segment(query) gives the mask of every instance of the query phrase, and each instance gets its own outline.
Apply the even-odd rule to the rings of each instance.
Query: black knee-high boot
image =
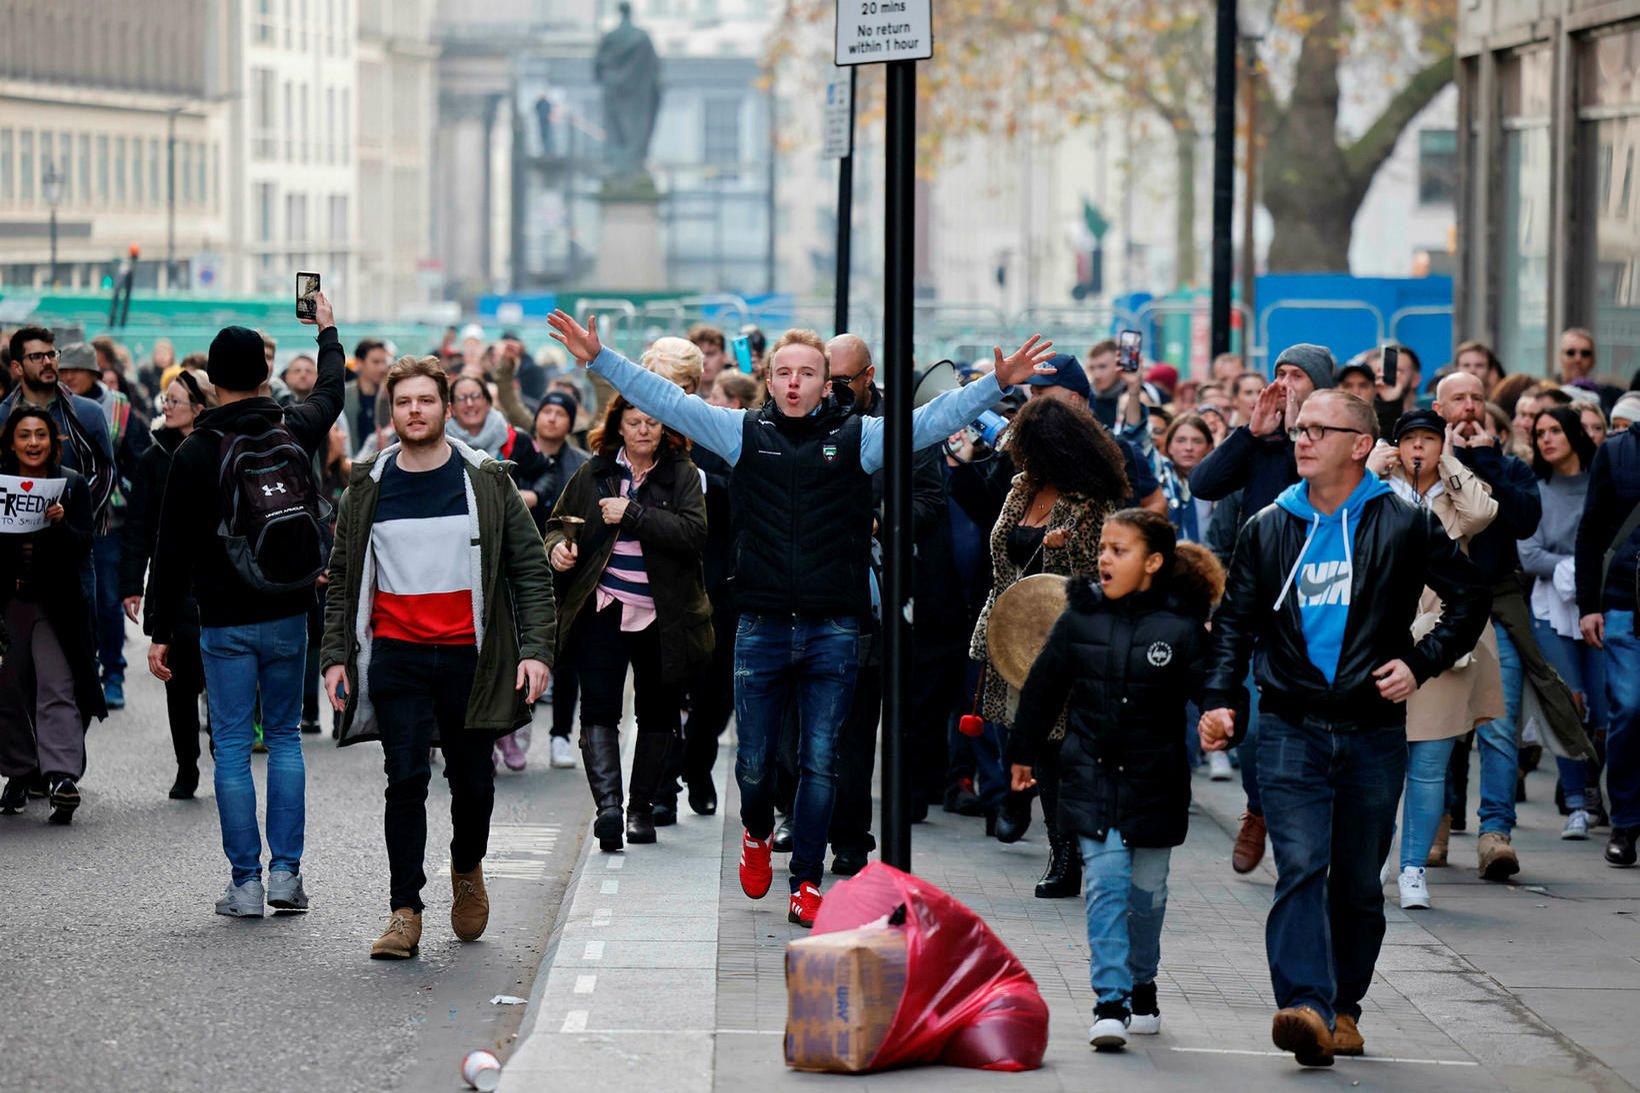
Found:
[[[628,791],[626,841],[635,844],[655,843],[657,839],[653,814],[654,796],[662,776],[672,739],[669,734],[640,733],[636,741],[633,767]]]
[[[584,766],[597,813],[593,832],[604,852],[622,850],[622,789],[619,735],[618,729],[612,726],[583,725],[580,740]]]

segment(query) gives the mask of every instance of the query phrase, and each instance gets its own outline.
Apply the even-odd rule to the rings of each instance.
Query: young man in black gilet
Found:
[[[819,885],[835,792],[837,732],[850,706],[856,676],[861,617],[870,611],[868,568],[873,515],[870,475],[883,466],[883,420],[856,415],[830,398],[826,344],[811,330],[787,330],[769,355],[769,398],[758,412],[711,406],[600,344],[594,316],[585,328],[561,310],[550,318],[554,336],[578,359],[612,383],[631,403],[733,464],[734,558],[733,592],[740,615],[735,646],[736,771],[744,830],[740,874],[743,891],[756,900],[771,887],[772,784],[783,715],[793,705],[799,717],[799,779],[793,807],[789,921],[810,928],[821,905]],[[1009,358],[996,349],[996,376],[947,393],[915,411],[912,448],[927,447],[974,420],[1011,385],[1029,378],[1052,349],[1035,336]]]

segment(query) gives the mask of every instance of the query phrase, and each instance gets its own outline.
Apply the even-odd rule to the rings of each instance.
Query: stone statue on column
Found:
[[[619,4],[620,24],[600,39],[594,61],[594,72],[601,89],[605,135],[606,191],[641,194],[655,190],[645,166],[660,104],[659,58],[649,34],[633,24],[630,3]]]

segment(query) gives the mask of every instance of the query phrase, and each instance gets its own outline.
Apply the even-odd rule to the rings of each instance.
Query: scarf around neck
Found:
[[[494,459],[503,460],[502,449],[506,442],[508,434],[508,425],[501,413],[492,407],[489,411],[477,435],[472,435],[452,416],[447,419],[445,429],[446,435],[462,442],[472,448],[483,451]]]

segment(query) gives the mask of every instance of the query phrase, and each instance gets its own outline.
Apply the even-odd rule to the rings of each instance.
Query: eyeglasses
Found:
[[[1567,347],[1562,350],[1563,356],[1573,357],[1588,358],[1592,359],[1594,356],[1594,349],[1576,348]]]
[[[464,404],[485,401],[484,396],[476,393],[468,393],[455,396],[453,401]]]
[[[46,351],[29,353],[24,354],[24,359],[30,363],[53,362],[57,361],[60,355],[59,351],[54,348]]]
[[[1326,435],[1333,432],[1365,435],[1363,430],[1345,427],[1337,427],[1325,425],[1310,425],[1306,426],[1297,426],[1289,430],[1288,434],[1291,440],[1296,443],[1303,436],[1307,437],[1313,443],[1318,443],[1325,439]]]

